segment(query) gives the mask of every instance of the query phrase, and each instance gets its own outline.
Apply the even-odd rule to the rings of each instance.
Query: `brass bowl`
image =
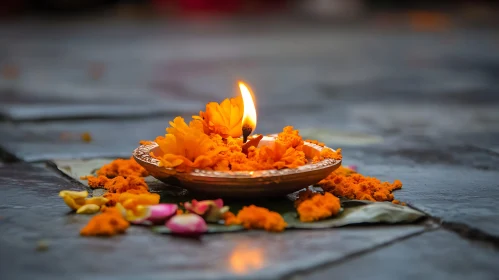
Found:
[[[176,170],[159,166],[160,161],[150,155],[151,152],[160,154],[159,146],[155,143],[140,146],[133,151],[133,156],[138,163],[142,166],[155,178],[171,185],[181,186],[194,194],[216,197],[230,197],[235,198],[279,196],[289,194],[314,184],[325,178],[341,165],[341,160],[328,159],[315,163],[311,163],[312,158],[319,155],[323,147],[305,141],[303,150],[310,163],[296,168],[276,170],[248,171],[215,171],[195,169],[190,172],[176,172]],[[275,141],[276,136],[264,136],[258,146],[268,145]]]

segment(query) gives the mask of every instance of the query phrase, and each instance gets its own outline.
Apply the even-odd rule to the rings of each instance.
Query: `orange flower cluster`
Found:
[[[199,116],[193,116],[193,120],[188,124],[180,117],[175,118],[166,130],[167,134],[163,136],[159,136],[154,140],[159,146],[161,152],[150,154],[160,161],[160,165],[169,168],[174,168],[180,172],[186,172],[194,168],[221,171],[249,171],[290,168],[295,168],[306,164],[307,160],[303,151],[304,142],[298,131],[289,126],[284,128],[282,132],[278,134],[277,140],[270,145],[259,147],[243,147],[243,143],[240,137],[242,133],[241,125],[243,114],[243,108],[242,97],[223,100],[220,104],[214,102],[208,103],[205,112],[200,112]],[[335,152],[330,149],[323,149],[320,156],[313,160],[318,161],[327,158],[341,159],[341,150]],[[313,140],[308,141],[322,145],[324,144]]]
[[[299,215],[300,221],[305,222],[311,222],[327,218],[338,214],[341,208],[340,199],[330,193],[320,194],[314,194],[310,191],[306,191],[301,193],[298,201],[297,211]]]
[[[303,140],[299,134],[298,130],[294,130],[292,126],[287,126],[279,133],[275,142],[268,146],[256,147],[249,147],[247,155],[243,153],[239,143],[243,144],[240,139],[234,139],[237,145],[232,145],[229,151],[222,153],[219,157],[223,160],[213,169],[223,171],[231,170],[236,171],[247,171],[292,168],[296,168],[307,163],[307,160],[303,151]]]
[[[121,204],[125,210],[136,211],[139,205],[151,205],[158,204],[160,199],[159,194],[151,193],[143,177],[149,174],[132,158],[127,160],[123,159],[118,159],[102,167],[97,171],[98,177],[90,176],[82,177],[88,181],[88,185],[92,188],[103,188],[107,190],[103,197],[108,200],[106,205],[111,206],[116,206],[117,202]],[[115,207],[108,207],[104,213],[92,218],[87,225],[81,232],[82,235],[112,235],[124,232],[128,226],[128,222],[122,218],[122,213]],[[126,221],[126,228],[124,223],[120,220]],[[113,214],[108,216],[106,212]]]
[[[313,158],[313,162],[317,162],[321,161],[325,159],[332,159],[341,160],[342,158],[342,151],[339,147],[336,151],[334,151],[331,149],[327,148],[323,148],[320,153],[320,156],[317,157],[317,156]]]
[[[129,222],[124,219],[120,211],[114,207],[110,208],[103,208],[102,213],[93,217],[88,223],[80,232],[81,235],[88,236],[110,236],[122,233],[126,231],[129,226]]]
[[[231,214],[224,214],[225,224],[230,225],[241,224],[247,229],[264,229],[268,231],[275,232],[280,232],[284,230],[287,225],[283,218],[279,213],[271,211],[265,208],[254,206],[256,205],[244,206],[243,209],[238,212],[237,216],[229,212],[227,212]]]
[[[110,179],[104,176],[95,177],[91,176],[87,176],[88,183],[91,188],[103,188],[109,191],[103,196],[109,200],[107,204],[109,206],[114,206],[118,202],[122,203],[125,208],[129,208],[124,203],[128,200],[132,199],[138,201],[147,202],[149,203],[131,203],[128,205],[136,205],[140,204],[145,205],[159,204],[160,195],[148,192],[148,187],[143,177],[130,176],[126,178],[120,176]]]
[[[113,178],[119,176],[127,177],[130,176],[144,177],[148,176],[148,172],[141,166],[135,161],[133,157],[129,159],[117,159],[108,164],[101,167],[97,172],[97,176],[104,176],[109,178]]]
[[[162,136],[157,137],[155,141],[158,145],[163,155],[151,155],[160,160],[162,166],[169,168],[175,168],[180,171],[185,171],[191,168],[198,168],[203,169],[214,165],[215,156],[227,148],[218,145],[213,139],[204,132],[203,123],[198,120],[192,120],[188,126],[182,117],[176,117],[173,122],[170,122],[170,127],[166,129],[167,133],[164,137]]]
[[[242,139],[229,137],[224,140],[221,135],[215,134],[207,135],[200,128],[200,123],[195,120],[188,125],[179,117],[170,123],[171,127],[167,129],[168,133],[155,139],[164,155],[152,155],[160,160],[162,165],[166,167],[173,167],[180,171],[187,171],[192,168],[196,168],[223,171],[250,171],[271,169],[294,168],[301,166],[307,163],[305,155],[303,151],[303,141],[298,131],[289,126],[284,128],[283,132],[279,133],[277,139],[272,145],[260,147],[250,147],[246,154],[243,150],[243,146]]]
[[[331,193],[337,196],[341,196],[346,198],[353,199],[376,201],[392,201],[394,198],[392,191],[402,188],[402,184],[399,180],[395,180],[393,183],[385,182],[381,182],[378,178],[364,176],[349,169],[342,166],[333,172],[325,179],[319,182],[318,184],[323,190]]]

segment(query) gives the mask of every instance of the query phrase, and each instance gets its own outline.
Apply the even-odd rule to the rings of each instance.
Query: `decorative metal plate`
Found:
[[[159,167],[160,161],[151,156],[151,152],[159,152],[159,146],[155,143],[146,145],[143,145],[134,150],[133,155],[137,162],[141,165],[154,177],[166,183],[170,184],[179,185],[194,193],[198,193],[216,197],[252,197],[285,195],[296,191],[316,183],[325,178],[329,174],[341,165],[341,160],[328,159],[315,163],[311,163],[295,168],[276,170],[246,171],[226,171],[228,172],[195,169],[190,172],[182,173],[171,168]],[[306,141],[304,145],[304,150],[306,157],[310,160],[315,156],[319,155],[322,149],[327,147],[322,147]],[[275,141],[276,136],[264,136],[259,145],[267,145]]]

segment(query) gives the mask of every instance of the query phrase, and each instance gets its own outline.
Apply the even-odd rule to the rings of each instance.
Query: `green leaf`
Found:
[[[235,225],[227,226],[219,224],[213,224],[209,223],[211,224],[207,224],[208,229],[207,233],[218,233],[231,232],[235,232],[244,230],[244,227],[243,227],[239,225]],[[165,226],[153,226],[155,227],[151,227],[151,230],[156,233],[163,234],[172,234],[171,230],[169,229]]]
[[[51,161],[57,166],[57,168],[61,171],[67,175],[81,182],[87,186],[87,180],[81,180],[80,177],[85,176],[91,175],[95,175],[95,171],[104,165],[109,163],[114,159],[108,159],[100,158],[98,159],[93,159],[83,160],[79,159],[71,160],[55,160]]]
[[[288,228],[300,228],[313,229],[339,227],[349,225],[371,223],[389,223],[393,224],[398,223],[409,223],[414,222],[426,216],[424,213],[413,209],[407,206],[396,205],[388,202],[365,202],[365,205],[350,207],[346,208],[339,215],[323,220],[314,222],[306,223],[300,221],[296,212],[290,212],[283,214],[283,217],[288,224]],[[355,203],[360,203],[365,201],[352,201]]]
[[[413,222],[425,216],[425,214],[406,206],[397,205],[387,202],[376,202],[356,200],[341,200],[344,211],[335,217],[310,223],[304,223],[299,221],[293,202],[297,197],[298,192],[286,196],[277,198],[245,199],[234,200],[232,199],[224,199],[224,203],[229,206],[231,212],[236,213],[245,206],[254,205],[267,208],[272,211],[280,213],[289,225],[288,228],[324,228],[339,227],[353,224],[376,223],[408,223]],[[102,159],[80,160],[57,160],[53,161],[60,170],[70,176],[86,185],[88,185],[86,180],[80,180],[80,176],[92,175],[98,169],[105,164],[110,163],[113,159]],[[160,203],[179,203],[189,201],[195,198],[201,198],[192,196],[184,189],[179,187],[167,185],[149,176],[145,179],[151,191],[160,194],[161,198]],[[239,231],[244,229],[242,226],[228,226],[213,224],[208,224],[208,233]],[[165,226],[153,227],[152,230],[161,233],[168,233],[169,231]],[[103,195],[103,189],[96,189],[93,196]],[[309,188],[314,191],[323,191],[319,188]]]

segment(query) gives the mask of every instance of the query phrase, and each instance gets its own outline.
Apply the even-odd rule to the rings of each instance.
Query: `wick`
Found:
[[[247,126],[248,125],[243,125],[242,129],[243,137],[243,143],[246,143],[248,139],[248,137],[251,133],[252,131],[251,127]]]

